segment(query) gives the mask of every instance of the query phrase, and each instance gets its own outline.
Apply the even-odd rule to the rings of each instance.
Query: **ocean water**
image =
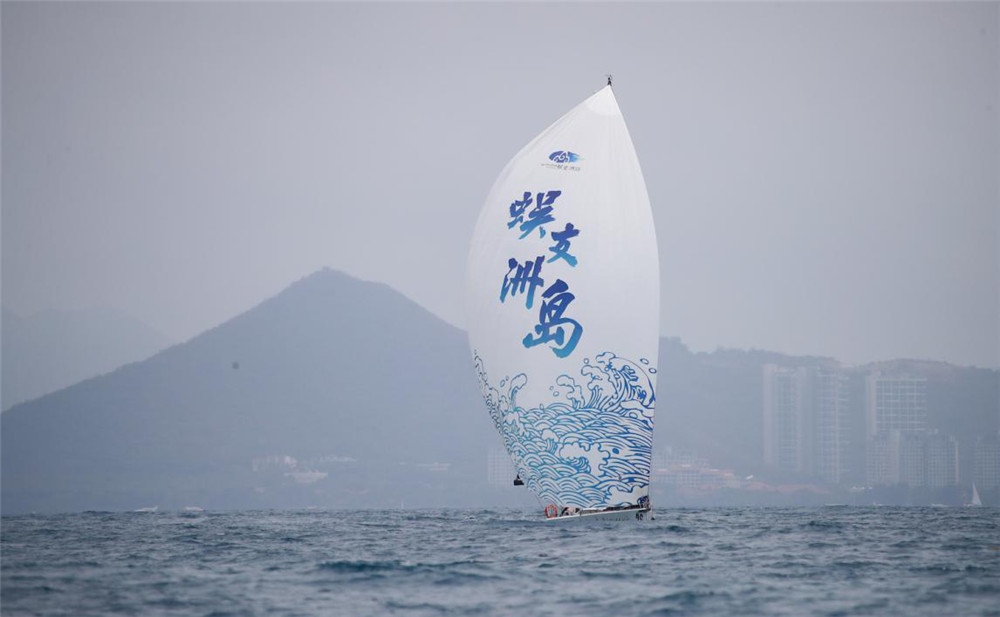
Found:
[[[748,508],[658,509],[655,521],[568,526],[545,524],[535,512],[475,510],[369,511],[266,511],[227,513],[92,513],[2,518],[0,614],[9,615],[661,615],[1000,615],[1000,508],[888,508],[827,507],[823,508]]]

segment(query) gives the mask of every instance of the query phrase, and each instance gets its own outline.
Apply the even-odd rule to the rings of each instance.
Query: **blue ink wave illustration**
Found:
[[[587,508],[634,504],[648,492],[651,457],[655,395],[651,374],[655,372],[644,358],[639,363],[616,356],[613,352],[604,352],[583,361],[579,377],[562,374],[550,388],[554,401],[526,409],[518,404],[518,392],[528,384],[528,377],[523,373],[501,379],[497,387],[490,384],[483,359],[475,352],[474,359],[482,393],[491,417],[513,459],[518,473],[527,486],[546,503]]]

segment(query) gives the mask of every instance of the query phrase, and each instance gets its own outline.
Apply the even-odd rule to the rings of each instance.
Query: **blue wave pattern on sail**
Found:
[[[648,492],[651,455],[655,394],[651,377],[657,370],[644,359],[637,362],[618,357],[612,351],[596,354],[593,363],[586,357],[579,372],[584,379],[562,374],[550,388],[554,401],[527,409],[517,404],[518,392],[528,384],[528,377],[523,373],[501,379],[497,388],[491,385],[482,359],[477,352],[474,357],[481,390],[491,417],[514,461],[517,471],[528,487],[543,500],[562,506],[590,508],[633,504]]]

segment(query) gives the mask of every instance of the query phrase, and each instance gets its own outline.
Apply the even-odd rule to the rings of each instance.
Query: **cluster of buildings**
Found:
[[[854,370],[828,366],[793,367],[765,365],[763,372],[763,459],[768,468],[802,477],[811,477],[832,485],[863,484],[870,486],[906,486],[918,488],[942,488],[973,480],[983,488],[997,488],[1000,484],[1000,443],[996,435],[980,437],[975,446],[975,478],[960,478],[959,443],[955,437],[930,427],[928,420],[928,386],[926,378],[877,370],[861,373]]]

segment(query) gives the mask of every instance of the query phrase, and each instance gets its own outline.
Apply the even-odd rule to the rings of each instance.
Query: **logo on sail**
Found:
[[[566,150],[556,150],[548,155],[549,162],[542,163],[542,166],[550,169],[556,169],[566,171],[580,171],[580,166],[572,164],[580,161],[584,158],[576,153]]]
[[[558,150],[551,153],[548,158],[555,163],[570,163],[575,162],[581,159],[580,155],[569,151]]]

